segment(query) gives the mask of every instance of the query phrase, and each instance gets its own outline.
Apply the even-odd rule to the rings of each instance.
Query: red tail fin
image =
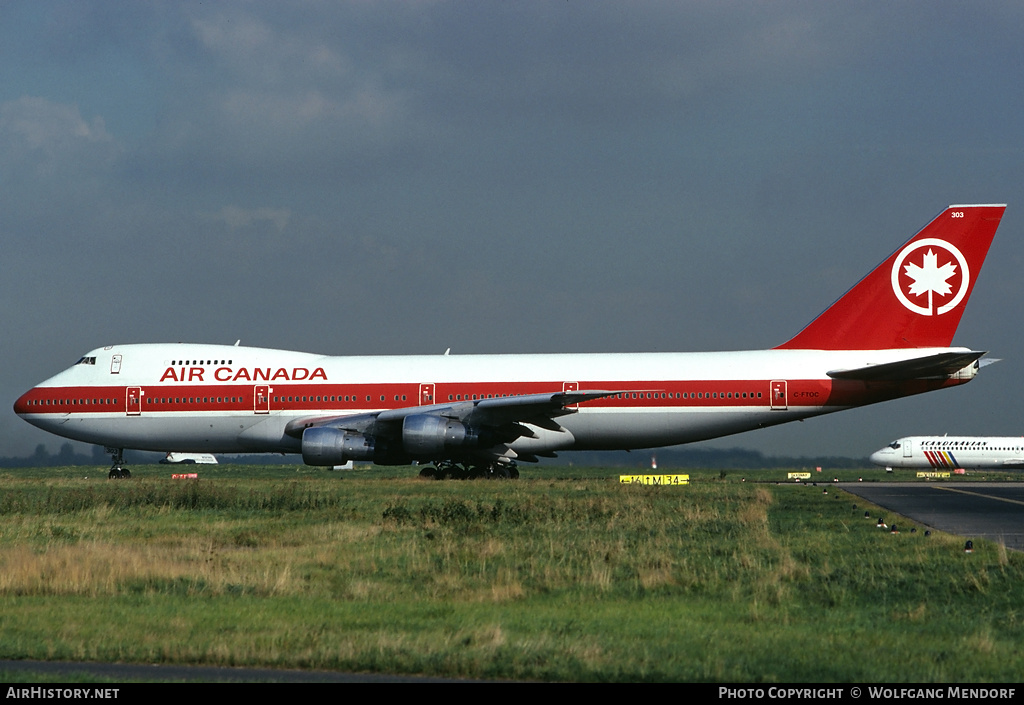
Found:
[[[778,349],[882,349],[883,348],[949,347],[1006,205],[956,205],[948,208],[788,342]]]

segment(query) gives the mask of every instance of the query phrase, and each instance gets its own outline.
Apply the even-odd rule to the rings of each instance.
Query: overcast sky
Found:
[[[334,354],[728,350],[770,348],[786,340],[951,202],[1010,204],[954,342],[1004,358],[968,386],[711,442],[789,455],[865,455],[898,436],[920,433],[1022,434],[1024,398],[1024,239],[1024,5],[1019,2],[452,2],[42,2],[0,2],[0,185],[2,397],[8,402],[94,348],[113,343],[180,341],[232,343]],[[62,442],[7,413],[0,414],[0,455],[25,455],[41,442],[54,452]]]

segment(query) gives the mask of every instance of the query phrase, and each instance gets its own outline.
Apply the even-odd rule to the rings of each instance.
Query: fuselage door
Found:
[[[579,391],[579,382],[563,382],[563,392],[574,392]],[[572,409],[578,409],[578,404],[570,404],[565,406],[565,408]]]
[[[903,458],[911,458],[913,451],[913,441],[908,439],[902,443],[903,449]]]
[[[783,380],[774,380],[770,382],[771,405],[771,410],[784,410],[788,409],[787,391],[787,381]]]
[[[434,398],[434,383],[428,384],[420,384],[419,389],[419,400],[420,405],[430,405],[435,403]]]
[[[141,415],[141,387],[126,387],[126,414],[129,416],[136,416]]]
[[[257,414],[268,414],[270,411],[270,388],[266,385],[255,385],[254,390],[254,412]]]
[[[110,374],[119,374],[121,366],[122,358],[122,354],[114,354],[111,359]]]

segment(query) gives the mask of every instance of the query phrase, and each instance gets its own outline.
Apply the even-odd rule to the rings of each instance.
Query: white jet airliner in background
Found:
[[[571,450],[638,449],[698,441],[962,384],[975,377],[983,352],[949,346],[1005,208],[1001,205],[957,205],[948,208],[788,342],[770,350],[705,353],[464,355],[339,357],[278,350],[199,344],[115,344],[88,352],[76,364],[26,392],[14,405],[17,415],[40,428],[68,438],[109,447],[115,457],[110,477],[130,476],[122,462],[123,448],[198,453],[299,452],[308,465],[333,466],[352,460],[386,464],[433,463],[424,476],[518,476],[516,463]]]
[[[966,437],[932,436],[928,437],[906,437],[898,439],[869,456],[872,463],[889,468],[948,469],[1024,469],[1024,437]]]

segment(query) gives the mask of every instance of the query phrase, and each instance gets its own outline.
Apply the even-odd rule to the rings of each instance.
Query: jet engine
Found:
[[[400,448],[393,443],[379,444],[375,436],[324,426],[307,428],[302,432],[301,448],[303,460],[307,465],[316,466],[342,465],[351,460],[381,462],[406,462],[410,460],[434,460],[450,450],[477,447],[481,439],[475,431],[459,421],[430,414],[414,414],[404,417],[401,431]]]
[[[303,432],[301,445],[303,460],[309,466],[321,466],[342,465],[351,460],[373,460],[375,452],[375,438],[360,434],[327,427],[309,427]]]
[[[469,428],[459,421],[429,414],[416,414],[407,416],[403,421],[402,434],[403,450],[412,457],[422,459],[433,458],[447,449],[476,446],[478,439],[477,435]]]

